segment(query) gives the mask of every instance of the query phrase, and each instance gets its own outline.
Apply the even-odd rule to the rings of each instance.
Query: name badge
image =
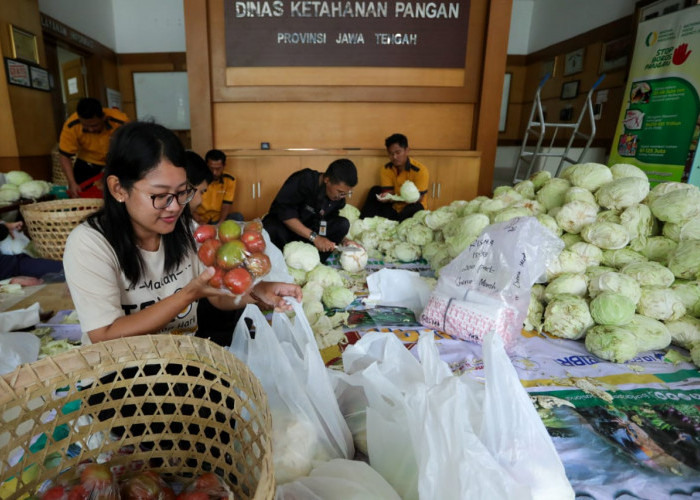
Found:
[[[320,223],[319,231],[319,235],[324,236],[326,236],[327,232],[327,222],[324,220],[323,219]]]

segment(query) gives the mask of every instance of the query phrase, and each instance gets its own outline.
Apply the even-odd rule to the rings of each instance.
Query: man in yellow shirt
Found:
[[[101,176],[106,162],[106,158],[112,133],[120,126],[129,121],[127,115],[117,109],[103,108],[101,103],[95,98],[82,98],[78,103],[76,110],[65,122],[60,135],[59,146],[61,166],[68,180],[68,192],[71,197],[101,197]]]
[[[197,208],[193,214],[195,221],[200,224],[217,224],[227,219],[243,221],[243,217],[241,214],[232,210],[232,206],[235,194],[236,180],[232,175],[224,172],[226,160],[226,156],[221,150],[213,149],[206,153],[205,158],[208,167],[213,175],[213,180],[203,194],[201,204]]]
[[[411,217],[417,212],[427,208],[426,195],[429,183],[429,173],[427,167],[409,156],[410,149],[405,135],[396,133],[385,139],[385,144],[390,160],[380,171],[380,185],[371,188],[361,214],[363,218],[375,216],[379,216],[394,220],[401,221]],[[395,202],[385,197],[389,194],[400,194],[401,187],[406,180],[414,183],[420,194],[418,201],[411,203]]]

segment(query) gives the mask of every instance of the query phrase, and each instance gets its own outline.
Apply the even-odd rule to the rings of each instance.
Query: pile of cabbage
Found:
[[[34,180],[28,173],[16,170],[8,172],[4,174],[4,182],[0,187],[0,206],[7,206],[20,200],[20,198],[29,199],[37,199],[49,193],[52,187],[51,183],[39,180]]]
[[[400,223],[379,217],[360,219],[354,207],[346,206],[346,216],[352,221],[348,237],[364,245],[370,257],[409,263],[423,257],[436,273],[475,240],[487,225],[522,216],[533,216],[565,241],[565,248],[548,269],[545,283],[534,286],[526,328],[569,339],[583,339],[588,350],[604,359],[616,362],[628,361],[644,351],[667,348],[671,342],[690,351],[693,359],[700,362],[700,190],[692,185],[676,182],[662,183],[651,189],[646,173],[632,164],[605,165],[596,163],[569,165],[557,179],[544,170],[515,185],[498,187],[491,198],[482,196],[469,201],[457,201],[433,211],[423,211]]]
[[[601,358],[615,362],[626,362],[644,351],[665,349],[672,343],[692,351],[697,343],[700,350],[700,188],[685,183],[671,182],[660,184],[651,189],[646,174],[634,165],[617,164],[610,167],[596,163],[583,163],[570,166],[556,179],[543,170],[514,186],[495,189],[494,199],[517,199],[493,217],[527,204],[533,215],[565,241],[565,249],[547,268],[546,283],[532,287],[530,307],[525,327],[567,339],[583,339],[588,350]]]
[[[295,282],[303,288],[303,309],[314,333],[316,341],[320,349],[337,344],[346,338],[342,326],[347,324],[349,313],[340,311],[348,307],[355,299],[354,293],[345,282],[343,277],[338,270],[320,263],[320,255],[314,245],[296,240],[285,245],[283,249],[283,255],[289,271]],[[329,316],[325,310],[336,311]]]

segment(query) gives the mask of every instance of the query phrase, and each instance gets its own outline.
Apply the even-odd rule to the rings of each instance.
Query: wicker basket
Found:
[[[52,181],[54,184],[66,186],[68,185],[68,180],[63,169],[61,165],[60,159],[61,155],[59,151],[58,144],[51,150],[52,164]]]
[[[66,240],[72,229],[85,219],[89,215],[100,209],[103,205],[103,199],[62,199],[23,205],[20,209],[34,246],[39,255],[47,259],[62,260]]]
[[[26,365],[0,378],[0,464],[0,477],[6,498],[19,498],[35,492],[47,480],[54,480],[65,473],[72,477],[76,466],[85,461],[109,462],[117,473],[140,469],[151,469],[186,485],[198,474],[211,471],[225,479],[237,499],[273,499],[275,484],[273,474],[271,443],[271,419],[266,395],[258,380],[244,364],[229,352],[210,341],[190,336],[149,335],[88,345]]]

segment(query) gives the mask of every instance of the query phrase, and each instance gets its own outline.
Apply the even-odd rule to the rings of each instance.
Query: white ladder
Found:
[[[558,176],[563,168],[565,161],[572,164],[579,163],[588,151],[596,132],[595,116],[592,101],[592,94],[606,76],[602,74],[588,92],[584,105],[575,123],[563,123],[545,122],[541,99],[541,90],[552,74],[547,74],[542,79],[537,89],[527,127],[518,157],[515,164],[513,179],[513,184],[529,178],[533,169],[541,158],[560,158],[555,176]],[[551,152],[559,129],[572,129],[571,135],[563,152]],[[578,138],[586,139],[586,143],[577,159],[571,158],[569,154],[574,140]],[[544,152],[542,145],[546,131],[553,127],[554,129],[549,145]],[[586,117],[590,122],[590,133],[586,134],[578,130]],[[537,139],[534,145],[527,143],[531,135]],[[520,171],[524,165],[528,167],[524,176],[520,177]]]

